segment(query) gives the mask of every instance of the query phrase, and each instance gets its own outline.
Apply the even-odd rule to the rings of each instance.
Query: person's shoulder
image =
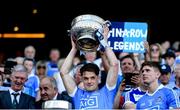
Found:
[[[173,93],[173,89],[165,86],[162,88],[158,90],[162,92],[166,95],[168,95]]]
[[[67,91],[63,91],[61,94],[57,93],[60,95],[66,97],[70,97]]]
[[[0,93],[0,95],[3,95],[8,93],[10,91],[6,90],[1,90]]]
[[[22,93],[23,97],[35,100],[35,98],[27,94],[22,92],[21,95]]]
[[[172,89],[167,86],[165,86],[160,89],[158,90],[165,91],[171,91]]]

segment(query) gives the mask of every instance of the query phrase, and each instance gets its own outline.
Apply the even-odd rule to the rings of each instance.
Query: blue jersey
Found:
[[[135,105],[137,102],[146,92],[142,91],[139,86],[138,88],[134,88],[129,91],[125,94],[125,102],[128,101],[130,101],[134,103]]]
[[[167,88],[162,85],[160,85],[156,91],[152,94],[147,93],[142,97],[141,97],[137,103],[137,104],[136,108],[139,109],[148,109],[146,110],[151,109],[162,110],[166,109],[175,108],[179,107],[178,102],[179,100],[175,95],[172,89]]]
[[[59,71],[58,68],[57,64],[50,62],[48,62],[47,65],[47,76],[52,77],[55,75],[53,74]]]
[[[40,80],[39,82],[39,77],[36,75],[30,74],[32,75],[28,76],[28,80],[26,81],[24,87],[25,85],[25,90],[24,88],[23,92],[31,96],[36,97],[37,95],[37,91],[39,90],[39,86]]]
[[[109,90],[106,86],[106,85],[99,90],[91,92],[83,90],[79,88],[78,87],[74,96],[73,95],[73,100],[75,107],[75,109],[112,109],[113,107],[114,98],[116,94],[116,89]]]

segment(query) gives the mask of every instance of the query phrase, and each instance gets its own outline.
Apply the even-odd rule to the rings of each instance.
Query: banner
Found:
[[[144,41],[147,41],[148,28],[147,23],[135,22],[110,22],[112,23],[112,27],[109,33],[108,40],[108,42],[110,46],[113,50],[115,52],[130,52],[139,53],[143,53],[145,52],[144,45]]]

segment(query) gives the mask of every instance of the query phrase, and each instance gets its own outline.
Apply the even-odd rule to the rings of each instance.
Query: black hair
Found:
[[[142,70],[144,66],[147,66],[155,68],[159,71],[160,71],[160,67],[159,63],[158,63],[151,61],[147,61],[143,63],[140,70]]]
[[[82,67],[81,66],[80,72],[82,77],[83,73],[83,72],[87,71],[92,72],[94,72],[98,77],[100,69],[99,68],[96,64],[92,63],[88,63],[86,64]]]
[[[23,65],[25,61],[32,61],[34,66],[35,63],[35,60],[33,58],[29,58],[25,57],[23,61]]]

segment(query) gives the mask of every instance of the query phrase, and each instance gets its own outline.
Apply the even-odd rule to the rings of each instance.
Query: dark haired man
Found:
[[[98,83],[100,79],[99,75],[98,75],[100,71],[97,65],[92,63],[88,63],[83,66],[80,70],[82,78],[82,81],[84,85],[84,89],[83,90],[77,87],[77,86],[73,78],[69,75],[70,69],[72,65],[73,58],[75,57],[77,50],[76,46],[72,40],[71,39],[72,46],[71,50],[65,60],[61,70],[61,75],[67,91],[69,94],[69,95],[73,97],[73,101],[75,106],[75,109],[112,109],[114,101],[114,99],[116,92],[116,88],[115,90],[117,78],[118,74],[119,64],[117,59],[114,53],[110,47],[108,45],[107,40],[107,36],[105,36],[109,30],[108,31],[106,27],[105,30],[103,42],[100,41],[101,44],[104,48],[105,49],[104,53],[109,61],[110,67],[108,71],[106,82],[105,86],[100,89],[98,87]]]

